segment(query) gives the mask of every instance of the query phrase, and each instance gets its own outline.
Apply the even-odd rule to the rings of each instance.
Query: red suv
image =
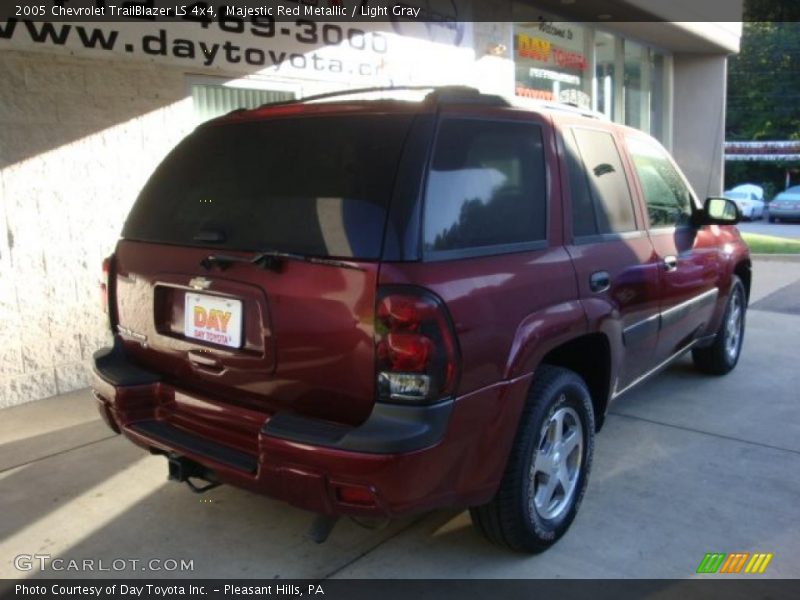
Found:
[[[137,444],[169,459],[170,477],[194,485],[228,483],[263,493],[326,516],[390,517],[442,507],[469,507],[475,526],[493,541],[521,551],[541,551],[555,542],[573,521],[587,485],[596,433],[610,401],[690,350],[700,370],[722,375],[736,366],[742,343],[751,275],[749,253],[734,225],[740,216],[734,203],[718,197],[701,204],[668,153],[648,135],[567,106],[536,104],[523,108],[467,88],[438,88],[419,103],[393,100],[299,101],[237,111],[202,125],[171,152],[145,185],[126,222],[102,286],[115,342],[95,355],[94,393],[107,424]]]

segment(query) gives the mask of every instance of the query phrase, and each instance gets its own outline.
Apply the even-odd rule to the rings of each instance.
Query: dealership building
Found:
[[[101,260],[111,252],[129,208],[150,173],[171,148],[201,122],[230,110],[350,87],[444,84],[464,84],[504,95],[578,104],[653,135],[672,151],[700,196],[721,192],[727,56],[739,50],[741,3],[729,2],[726,22],[701,21],[721,16],[683,2],[628,1],[557,0],[521,2],[496,0],[481,7],[481,19],[492,5],[498,20],[472,21],[469,2],[405,2],[420,6],[430,21],[359,19],[328,21],[274,20],[264,16],[229,16],[214,22],[128,20],[79,22],[0,20],[0,378],[0,408],[87,387],[91,354],[109,340],[99,303],[98,282]],[[692,9],[692,23],[676,12]],[[348,7],[359,2],[331,2]]]

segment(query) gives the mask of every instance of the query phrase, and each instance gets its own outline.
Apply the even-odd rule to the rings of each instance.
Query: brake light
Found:
[[[99,285],[101,308],[104,313],[108,313],[108,288],[110,268],[112,257],[106,257],[102,262],[102,274]]]
[[[379,290],[376,311],[376,323],[375,334],[378,400],[386,402],[431,403],[455,393],[457,380],[457,345],[449,316],[443,303],[432,294],[422,289],[407,287],[392,287]]]

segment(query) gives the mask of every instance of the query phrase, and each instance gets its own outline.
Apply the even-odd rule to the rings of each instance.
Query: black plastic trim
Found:
[[[325,421],[315,420],[288,413],[277,413],[262,427],[262,433],[279,438],[318,445],[327,445],[336,446],[353,428],[348,426],[332,423]]]
[[[452,102],[481,104],[491,106],[510,107],[509,102],[503,96],[482,93],[478,88],[462,85],[403,85],[393,86],[378,86],[339,90],[321,93],[303,97],[262,104],[255,109],[276,107],[287,105],[302,104],[323,99],[335,98],[375,92],[413,91],[431,90],[425,97],[424,102],[436,104]],[[237,109],[226,114],[233,114],[247,109]]]
[[[657,314],[630,325],[623,330],[623,343],[627,346],[634,344],[647,336],[655,333],[681,320],[690,312],[715,302],[719,291],[715,288],[711,289]]]
[[[423,260],[426,262],[434,262],[491,256],[536,251],[547,249],[550,246],[548,240],[534,240],[532,241],[484,246],[479,246],[448,250],[423,250]]]
[[[134,432],[177,451],[183,451],[207,458],[213,461],[246,473],[255,473],[257,469],[257,461],[256,457],[197,436],[162,421],[150,420],[132,424],[127,428]]]
[[[94,368],[96,373],[105,381],[115,386],[126,386],[147,385],[155,383],[161,380],[161,376],[135,365],[128,360],[119,337],[115,336],[113,346],[100,349],[93,354]]]
[[[405,405],[376,402],[370,417],[359,427],[349,427],[282,413],[275,414],[263,427],[261,432],[267,436],[295,442],[350,451],[380,454],[405,453],[414,451],[436,444],[444,435],[453,405],[453,400],[448,400],[432,405]]]
[[[682,320],[691,312],[699,309],[709,304],[714,304],[718,297],[718,288],[712,288],[684,302],[666,309],[661,312],[661,328],[663,329],[672,325]]]
[[[423,180],[431,149],[435,125],[435,115],[431,113],[423,113],[415,116],[406,139],[396,173],[394,188],[388,212],[382,251],[382,260],[386,262],[403,261],[417,261],[421,258],[420,232]]]
[[[661,329],[661,315],[659,313],[630,325],[623,330],[623,343],[627,346],[634,345],[650,335],[656,334]]]

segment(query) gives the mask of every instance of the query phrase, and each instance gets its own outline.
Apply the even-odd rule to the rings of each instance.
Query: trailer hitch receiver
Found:
[[[167,456],[168,462],[168,481],[186,482],[187,484],[194,493],[204,493],[219,486],[220,484],[213,472],[205,467],[185,457],[174,455]],[[204,481],[206,483],[198,485],[192,479]]]

